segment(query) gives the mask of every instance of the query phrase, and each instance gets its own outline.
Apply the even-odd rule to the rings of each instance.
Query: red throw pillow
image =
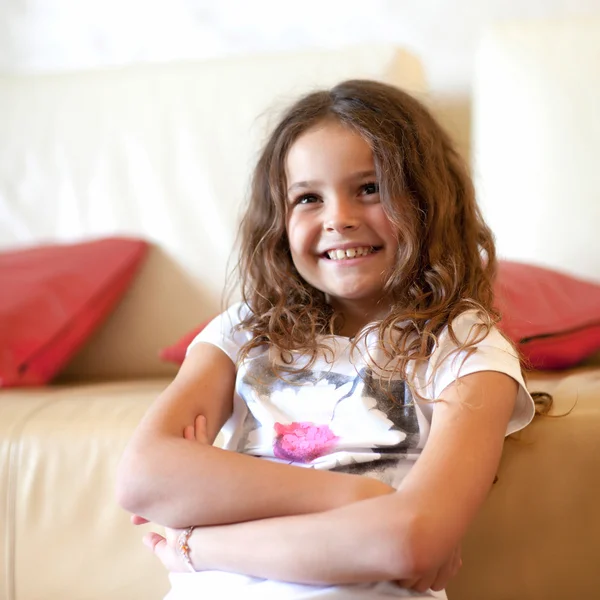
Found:
[[[108,315],[127,289],[148,249],[148,244],[140,239],[109,238],[82,243],[43,246],[0,253],[0,372],[0,387],[35,385],[47,383],[66,363]]]
[[[190,344],[201,331],[209,324],[212,318],[204,322],[188,333],[187,333],[174,344],[165,348],[160,351],[159,355],[162,360],[179,364],[183,363],[187,349]]]
[[[538,369],[563,369],[577,364],[600,348],[600,285],[573,277],[550,269],[508,261],[500,261],[497,280],[495,285],[496,303],[502,315],[500,327],[509,338],[515,342],[531,367]]]
[[[573,366],[600,349],[600,285],[578,279],[550,269],[514,262],[500,261],[497,280],[495,285],[496,303],[502,315],[500,328],[518,347],[530,366],[537,369],[561,369]],[[210,321],[206,321],[184,336],[176,343],[162,350],[160,354],[162,359],[181,364],[190,343]]]

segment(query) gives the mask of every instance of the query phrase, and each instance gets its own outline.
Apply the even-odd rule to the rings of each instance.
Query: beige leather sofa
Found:
[[[169,380],[164,379],[56,385],[48,389],[4,391],[0,396],[0,477],[1,494],[0,599],[5,600],[128,600],[135,598],[159,600],[167,590],[166,572],[141,543],[142,528],[134,528],[114,501],[114,475],[120,452],[147,406]],[[558,600],[599,597],[600,575],[597,568],[600,533],[600,482],[600,365],[556,374],[536,374],[530,378],[530,388],[554,393],[557,412],[566,412],[577,402],[575,409],[566,418],[537,418],[520,438],[507,440],[497,482],[463,545],[463,569],[448,591],[452,600]]]
[[[13,112],[11,129],[0,124],[1,151],[39,156],[48,150],[34,133],[60,117],[62,125],[73,128],[62,142],[62,156],[73,173],[96,173],[87,186],[76,180],[78,206],[60,192],[70,169],[39,171],[26,190],[46,205],[49,189],[56,190],[52,210],[28,217],[30,230],[41,237],[68,238],[118,231],[139,234],[156,242],[156,247],[121,306],[69,366],[59,382],[44,389],[0,390],[0,600],[159,600],[167,590],[166,572],[141,544],[142,528],[134,528],[114,500],[114,475],[122,449],[144,411],[173,375],[174,367],[159,363],[156,352],[219,308],[219,288],[233,235],[235,216],[251,153],[249,140],[257,142],[263,127],[256,124],[257,107],[285,100],[311,76],[320,85],[354,75],[387,79],[421,92],[424,86],[418,60],[394,48],[363,49],[335,54],[231,61],[40,78],[6,78],[0,81],[0,98],[36,108],[31,115]],[[448,590],[452,600],[573,600],[600,598],[600,573],[596,567],[600,553],[600,361],[568,372],[531,374],[530,389],[554,393],[556,415],[573,410],[564,418],[540,417],[517,439],[507,440],[498,480],[463,546],[464,568]],[[126,187],[117,192],[122,170],[111,176],[111,160],[117,153],[128,162]],[[98,203],[119,203],[103,223],[96,221]],[[500,52],[507,42],[516,61],[513,31],[495,39]],[[142,118],[150,98],[157,112],[151,123]],[[257,79],[283,88],[250,86]],[[168,152],[156,149],[168,139]],[[63,217],[78,208],[71,222]],[[102,133],[105,146],[94,145]],[[85,169],[100,164],[104,169]]]

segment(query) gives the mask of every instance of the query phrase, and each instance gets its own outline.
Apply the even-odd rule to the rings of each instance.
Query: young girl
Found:
[[[205,598],[306,599],[323,598],[446,597],[442,590],[461,565],[459,544],[492,485],[505,436],[529,424],[535,408],[524,384],[516,352],[495,327],[492,286],[496,263],[492,234],[482,219],[467,172],[447,136],[418,101],[396,88],[370,81],[346,81],[330,90],[308,94],[288,110],[268,141],[256,166],[249,206],[242,223],[240,273],[243,300],[215,319],[192,343],[178,376],[148,411],[127,447],[119,471],[119,501],[140,523],[149,520],[167,527],[166,537],[148,533],[145,540],[172,573],[169,600]],[[211,445],[222,428],[223,449]]]

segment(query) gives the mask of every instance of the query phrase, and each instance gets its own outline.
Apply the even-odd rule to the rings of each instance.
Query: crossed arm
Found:
[[[220,429],[231,413],[234,392],[235,370],[231,360],[220,350],[208,344],[199,344],[192,349],[174,381],[153,404],[134,433],[121,461],[117,478],[117,501],[127,510],[161,525],[178,528],[190,525],[217,525],[283,516],[320,512],[393,491],[389,486],[368,478],[286,465],[224,450],[211,445]],[[184,428],[194,423],[198,415],[205,416],[208,444],[192,444],[183,437]]]
[[[206,418],[207,440],[211,443],[232,409],[228,401],[206,402],[203,398],[233,398],[234,371],[230,360],[216,348],[194,348],[175,381],[144,418],[124,456],[119,473],[119,500],[126,509],[168,527],[184,527],[191,523],[201,525],[190,538],[191,554],[198,569],[217,569],[288,581],[327,584],[382,580],[419,581],[433,582],[444,566],[454,562],[455,549],[490,488],[500,457],[504,434],[515,401],[517,385],[509,376],[486,371],[464,377],[444,390],[443,401],[436,404],[430,435],[424,451],[398,491],[366,478],[283,465],[233,453],[183,439],[182,432],[200,414]],[[148,542],[156,551],[167,552],[169,546],[156,534]],[[225,373],[224,377],[207,377],[215,373]]]

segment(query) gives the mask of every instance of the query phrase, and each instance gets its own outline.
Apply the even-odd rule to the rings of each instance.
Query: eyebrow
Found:
[[[299,181],[294,183],[288,187],[288,193],[296,189],[309,189],[314,187],[318,187],[321,182],[317,180],[307,180],[305,181]],[[346,179],[346,181],[351,182],[359,180],[368,177],[372,177],[376,176],[376,171],[372,170],[361,171],[353,174]]]

